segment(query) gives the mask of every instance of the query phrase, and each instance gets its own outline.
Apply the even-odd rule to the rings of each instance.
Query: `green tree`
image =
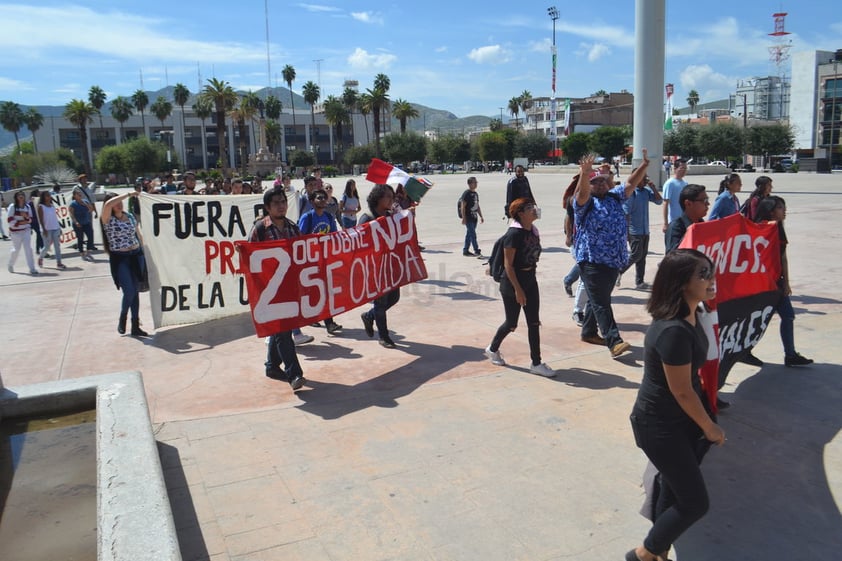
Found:
[[[515,142],[515,155],[528,158],[530,161],[543,160],[547,158],[552,149],[552,141],[543,134],[534,132],[529,134],[519,135]]]
[[[316,129],[314,113],[315,104],[319,101],[321,93],[318,85],[312,81],[307,81],[302,88],[302,93],[304,100],[311,108],[311,132],[310,139],[313,156],[316,166],[318,163],[318,157],[315,138]]]
[[[96,157],[95,166],[98,172],[105,175],[110,174],[126,174],[128,169],[125,158],[125,148],[121,145],[116,146],[106,146],[101,149]],[[127,183],[129,182],[127,176]]]
[[[356,90],[349,86],[346,86],[341,97],[342,101],[351,117],[353,116],[354,112],[358,110],[358,95]],[[356,142],[355,135],[352,140]],[[367,130],[367,121],[365,124]],[[353,126],[352,128],[352,134],[353,132]]]
[[[274,119],[270,119],[266,122],[265,129],[266,139],[270,152],[277,153],[277,148],[282,138],[282,132],[280,123]]]
[[[381,118],[381,124],[385,133],[386,111],[389,107],[389,102],[388,93],[390,90],[391,83],[390,79],[386,74],[378,73],[374,79],[374,89],[383,92],[385,98],[385,102],[382,102],[379,106],[382,113]]]
[[[463,137],[459,135],[451,133],[439,137],[429,143],[428,151],[430,159],[435,162],[445,163],[449,162],[453,163],[458,162],[462,162],[471,159],[471,151],[470,143]]]
[[[103,126],[101,110],[104,105],[108,95],[103,91],[101,87],[94,85],[89,89],[88,98],[89,103],[95,108],[98,115],[99,115],[100,129],[104,127]]]
[[[573,133],[565,137],[560,140],[560,146],[569,163],[577,163],[583,156],[589,152],[589,134],[580,132],[578,133]]]
[[[174,105],[162,96],[158,96],[150,107],[150,110],[161,123],[162,130],[164,128],[166,119],[171,115]]]
[[[93,115],[96,114],[96,109],[88,101],[74,99],[66,104],[63,114],[64,118],[76,126],[79,130],[84,170],[87,175],[92,176],[91,169],[91,161],[87,146],[88,140],[87,127],[93,120]]]
[[[228,157],[226,139],[226,112],[233,108],[236,104],[238,100],[238,96],[228,82],[214,78],[207,79],[207,83],[200,94],[200,98],[214,107],[216,118],[217,139],[219,144],[219,159],[221,163],[223,175],[227,173]]]
[[[24,114],[24,122],[33,136],[33,145],[35,153],[38,152],[36,136],[37,131],[43,126],[44,117],[35,107],[29,107],[27,111]]]
[[[769,156],[791,152],[794,147],[794,134],[791,126],[777,123],[769,125],[756,125],[747,129],[747,149],[749,153],[763,155],[764,161],[768,161]]]
[[[663,151],[664,155],[679,155],[688,159],[693,157],[700,153],[698,145],[698,135],[701,127],[697,125],[683,124],[667,132],[664,137],[664,142]]]
[[[399,98],[392,103],[392,115],[397,118],[400,124],[400,131],[403,135],[406,131],[407,120],[419,118],[419,113],[417,109],[410,104],[409,102]]]
[[[506,139],[501,133],[495,132],[484,132],[478,138],[478,146],[480,159],[484,161],[502,161],[506,159],[506,153],[508,148]]]
[[[120,123],[120,143],[122,143],[125,139],[123,128],[125,122],[130,118],[133,113],[133,105],[128,99],[122,96],[118,96],[111,104],[111,116]]]
[[[609,94],[603,89],[599,89],[601,90],[598,90],[592,94],[591,93],[591,97],[597,97],[606,96]]]
[[[502,135],[506,142],[506,149],[505,158],[510,160],[514,158],[516,140],[523,135],[516,130],[509,128],[503,128],[498,133]]]
[[[186,163],[186,137],[185,116],[185,112],[184,108],[190,97],[191,93],[189,89],[182,83],[177,83],[173,90],[173,101],[180,107],[181,113],[182,144],[181,149],[183,161]]]
[[[378,158],[382,158],[382,153],[380,139],[381,129],[381,110],[390,102],[386,90],[376,87],[373,89],[368,89],[365,95],[369,96],[366,99],[370,106],[371,113],[373,117],[373,125],[375,137],[375,145]]]
[[[528,90],[524,90],[519,97],[519,101],[522,113],[524,114],[524,129],[528,118],[527,114],[527,110],[531,108],[533,104],[533,99],[532,94]]]
[[[367,144],[371,144],[369,133],[367,117],[371,112],[372,106],[372,98],[366,91],[357,98],[357,107],[360,113],[363,117],[366,134],[366,140]]]
[[[324,105],[324,113],[326,122],[335,129],[335,135],[334,139],[337,151],[343,151],[342,133],[344,124],[350,124],[350,115],[347,108],[339,98],[331,95],[326,98]],[[335,157],[335,161],[341,160],[337,153]]]
[[[138,89],[132,94],[131,99],[134,106],[136,110],[140,112],[142,120],[142,126],[145,135],[145,117],[144,112],[149,103],[149,99],[147,94],[142,89]]]
[[[296,72],[293,66],[289,65],[285,65],[282,71],[283,79],[287,85],[290,95],[290,109],[292,113],[293,125],[293,134],[296,134],[295,110],[294,105],[294,101],[292,89],[292,84],[296,77]]]
[[[314,165],[315,161],[312,153],[302,150],[295,150],[290,158],[290,162],[292,166],[299,167],[303,167],[305,168]]]
[[[277,121],[280,117],[282,113],[283,106],[281,100],[270,93],[266,98],[264,104],[266,116],[269,119]]]
[[[124,160],[125,165],[129,175],[134,177],[151,173],[156,173],[161,170],[168,168],[168,163],[166,157],[166,149],[163,144],[155,142],[151,142],[148,138],[142,137],[130,141],[120,145]]]
[[[519,125],[517,119],[520,112],[520,98],[516,96],[511,98],[508,103],[507,107],[509,112],[512,116],[515,121],[516,129]]]
[[[700,97],[698,93],[694,88],[688,93],[688,97],[685,99],[690,107],[691,113],[695,113],[695,109],[698,104],[700,100]]]
[[[206,98],[199,96],[196,100],[192,107],[193,110],[201,122],[202,145],[203,153],[203,170],[208,168],[207,160],[206,133],[206,120],[210,118],[213,114],[214,108],[213,104]]]
[[[425,137],[419,134],[412,132],[398,134],[391,134],[384,137],[384,153],[389,161],[406,164],[416,160],[423,160],[427,151],[427,146]]]
[[[710,159],[716,159],[724,161],[728,161],[733,158],[738,158],[742,156],[745,144],[744,139],[744,131],[740,126],[730,123],[717,123],[700,127],[698,138],[698,144],[700,152]]]
[[[375,152],[372,146],[370,144],[362,146],[354,146],[345,151],[344,156],[344,163],[349,166],[358,165],[365,165],[369,164],[372,158],[375,157]]]
[[[18,133],[24,124],[24,114],[19,104],[11,101],[5,101],[0,106],[0,125],[6,130],[13,133],[18,153],[20,153],[20,145]]]
[[[489,123],[489,127],[490,131],[494,132],[502,130],[504,127],[502,120],[498,118],[493,118]]]
[[[589,143],[589,150],[606,158],[611,158],[623,154],[626,146],[626,133],[621,127],[601,126],[590,134]]]

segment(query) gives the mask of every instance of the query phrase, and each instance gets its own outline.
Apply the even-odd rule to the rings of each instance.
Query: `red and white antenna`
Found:
[[[774,23],[774,32],[768,34],[776,39],[776,43],[768,48],[770,59],[777,67],[780,76],[783,64],[788,61],[790,57],[789,52],[792,46],[791,40],[784,39],[791,34],[785,30],[785,19],[788,14],[784,12],[773,13]]]

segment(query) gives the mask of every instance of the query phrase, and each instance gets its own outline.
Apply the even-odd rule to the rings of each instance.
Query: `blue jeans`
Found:
[[[636,268],[635,273],[635,284],[642,284],[644,281],[646,262],[650,237],[649,235],[635,235],[629,234],[628,239],[630,250],[629,260],[626,266],[620,272],[621,274],[626,272],[633,264]]]
[[[466,233],[464,245],[463,249],[463,253],[469,251],[469,247],[472,246],[475,253],[479,253],[479,249],[476,234],[477,221],[466,220],[465,226],[466,228]]]
[[[573,267],[570,270],[567,275],[563,278],[563,282],[565,286],[570,286],[580,278],[580,272],[578,264],[574,263]]]
[[[50,245],[53,245],[57,264],[61,264],[62,261],[61,256],[61,248],[60,237],[61,233],[60,228],[56,230],[46,230],[44,237],[44,246],[39,256],[40,258],[44,258],[49,249]]]
[[[145,268],[145,258],[141,250],[139,249],[123,254],[116,252],[112,254],[112,259],[118,259],[116,275],[118,283],[123,294],[121,304],[121,315],[125,315],[130,311],[132,320],[138,319],[139,303],[139,287],[141,271]]]
[[[611,348],[622,341],[613,314],[611,303],[611,295],[619,272],[616,268],[584,261],[579,263],[580,274],[588,296],[588,304],[585,310],[585,317],[581,332],[583,338],[598,335],[597,326],[602,333],[608,347]]]
[[[280,364],[283,363],[288,382],[297,376],[302,376],[303,372],[297,357],[291,331],[276,333],[270,337],[265,365],[267,372],[278,369]]]
[[[352,228],[356,226],[356,219],[352,216],[350,217],[342,215],[341,218],[341,223],[343,228],[346,229]]]
[[[786,357],[792,357],[797,354],[794,342],[794,321],[795,315],[790,296],[783,295],[776,311],[781,319],[780,332],[781,339]]]

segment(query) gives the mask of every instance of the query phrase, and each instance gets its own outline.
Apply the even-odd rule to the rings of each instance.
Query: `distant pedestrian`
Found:
[[[342,196],[340,200],[340,210],[342,227],[346,229],[355,227],[357,220],[357,215],[361,209],[361,203],[359,195],[357,191],[356,184],[353,179],[348,179]]]
[[[506,203],[504,209],[505,217],[510,219],[509,210],[513,201],[520,198],[525,198],[535,202],[529,181],[525,174],[525,169],[523,165],[518,165],[514,167],[515,177],[510,178],[507,183],[506,194]]]
[[[764,175],[758,177],[755,181],[755,189],[741,208],[741,212],[751,221],[755,221],[758,205],[762,199],[771,195],[772,189],[772,179]]]
[[[23,191],[17,191],[12,202],[7,209],[7,219],[12,242],[8,265],[8,271],[12,274],[19,253],[23,250],[30,274],[37,275],[31,243],[31,231],[33,219],[33,213]]]
[[[742,183],[740,176],[734,172],[725,176],[725,178],[720,182],[719,193],[711,208],[708,220],[713,220],[727,217],[739,213],[740,205],[739,200],[735,194],[741,191]]]
[[[466,229],[465,237],[463,247],[463,256],[481,256],[481,251],[478,245],[476,233],[476,229],[478,222],[485,223],[479,202],[479,196],[477,192],[478,182],[475,176],[470,176],[467,181],[468,188],[464,191],[459,200],[462,219],[460,220]],[[473,247],[473,254],[469,249]]]
[[[665,235],[665,253],[668,253],[678,248],[689,226],[695,223],[704,222],[704,217],[710,204],[709,199],[704,186],[696,184],[689,184],[683,188],[678,199],[680,204],[685,211],[670,223]]]
[[[621,275],[631,267],[635,266],[635,287],[639,290],[649,289],[644,279],[650,238],[649,221],[649,204],[662,205],[662,197],[654,183],[646,175],[641,183],[636,187],[624,204],[624,209],[628,219],[628,241],[630,250],[628,263],[620,271]]]
[[[683,179],[687,171],[687,165],[684,159],[679,159],[675,161],[674,177],[667,180],[662,187],[662,196],[665,204],[663,206],[663,215],[662,232],[666,233],[667,229],[672,222],[682,214],[684,210],[679,203],[679,199],[682,189],[689,183]],[[669,160],[665,160],[665,167],[669,178]]]
[[[69,215],[72,221],[72,226],[77,239],[77,248],[82,258],[87,260],[91,255],[86,249],[85,241],[88,240],[88,245],[92,245],[93,235],[93,221],[92,217],[94,210],[94,206],[85,199],[81,190],[73,190],[73,199],[68,208]]]
[[[58,269],[66,269],[66,266],[62,263],[61,246],[61,227],[58,218],[57,209],[53,201],[51,193],[46,191],[41,194],[38,209],[38,220],[41,226],[43,236],[45,244],[38,258],[38,266],[43,268],[43,260],[52,244],[54,249]]]

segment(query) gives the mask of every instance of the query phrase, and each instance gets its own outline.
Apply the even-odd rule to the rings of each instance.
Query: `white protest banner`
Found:
[[[256,218],[262,214],[263,195],[231,195],[223,196],[187,195],[158,195],[140,194],[141,230],[146,260],[149,272],[150,298],[154,327],[203,322],[249,311],[247,291],[242,275],[238,274],[239,262],[234,243],[246,239]]]

